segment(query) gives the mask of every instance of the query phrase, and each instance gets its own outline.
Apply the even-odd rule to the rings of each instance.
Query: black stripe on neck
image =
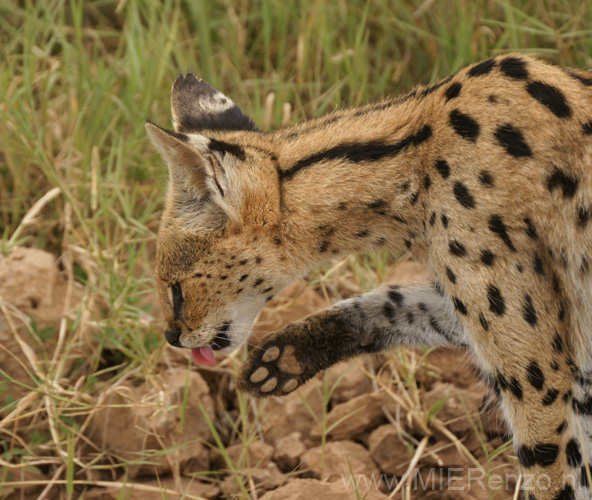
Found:
[[[417,132],[412,134],[398,142],[393,144],[388,144],[381,140],[373,141],[362,143],[355,142],[343,143],[323,151],[318,152],[303,158],[296,162],[291,168],[279,172],[280,180],[285,181],[292,179],[298,172],[321,161],[328,161],[336,159],[341,159],[348,162],[357,163],[365,161],[377,161],[387,157],[394,157],[409,146],[416,146],[424,142],[430,138],[432,134],[432,128],[427,124]]]

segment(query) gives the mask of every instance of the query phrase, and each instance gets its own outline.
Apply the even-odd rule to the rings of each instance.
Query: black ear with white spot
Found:
[[[243,113],[235,103],[204,80],[198,78],[189,72],[186,76],[179,75],[173,84],[171,98],[171,105],[175,132],[198,132],[202,130],[255,130],[255,126],[249,117]]]

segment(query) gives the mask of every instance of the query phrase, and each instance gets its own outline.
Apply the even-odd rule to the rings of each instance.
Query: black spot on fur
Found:
[[[239,280],[241,282],[245,280],[248,276],[248,274],[245,274],[241,276]]]
[[[519,381],[515,377],[511,377],[509,381],[500,373],[497,378],[499,386],[502,390],[510,390],[513,394],[518,400],[522,400],[523,396],[523,392],[522,387]]]
[[[542,261],[539,256],[536,254],[534,255],[533,264],[534,270],[536,274],[543,276],[545,273]]]
[[[466,305],[459,299],[455,297],[452,298],[455,309],[461,313],[462,314],[467,316],[468,312]]]
[[[552,404],[557,398],[559,394],[559,390],[555,389],[549,389],[546,393],[542,401],[543,406],[548,406]]]
[[[582,488],[586,488],[590,489],[590,481],[588,478],[588,469],[590,469],[590,465],[589,464],[587,468],[584,464],[580,469],[580,485]]]
[[[436,217],[436,213],[434,212],[433,211],[430,217],[429,222],[430,226],[434,226]]]
[[[582,261],[580,267],[580,271],[584,274],[588,274],[588,273],[590,269],[590,264],[587,257],[585,255],[582,259]]]
[[[575,500],[575,494],[573,489],[571,485],[565,484],[562,489],[555,498],[554,500]]]
[[[378,209],[383,207],[386,205],[386,201],[382,199],[379,199],[367,204],[368,208],[373,209]]]
[[[544,388],[545,379],[544,375],[541,369],[536,361],[531,361],[526,370],[527,374],[527,378],[530,384],[536,389],[540,391]]]
[[[410,200],[411,204],[414,205],[417,203],[419,196],[419,194],[421,193],[417,192],[413,194]]]
[[[474,208],[475,204],[474,200],[468,189],[462,182],[456,181],[454,185],[453,191],[455,196],[457,200],[463,207],[468,208]]]
[[[559,335],[557,331],[556,330],[553,340],[552,345],[554,350],[559,353],[562,353],[564,349],[564,344],[563,340]]]
[[[535,227],[532,222],[529,218],[525,218],[523,219],[527,227],[526,228],[526,233],[531,239],[536,240],[538,239],[538,234]]]
[[[532,152],[529,146],[526,142],[522,133],[519,129],[510,124],[504,124],[506,125],[499,126],[494,134],[499,144],[505,149],[507,153],[516,158],[532,156]]]
[[[445,229],[446,227],[447,229],[449,220],[448,217],[444,214],[442,214],[441,217],[441,221]]]
[[[489,59],[477,64],[470,68],[467,74],[468,76],[473,77],[481,76],[489,73],[494,68],[496,63],[495,59]]]
[[[494,233],[499,236],[512,252],[516,252],[517,250],[514,245],[507,232],[507,229],[503,220],[500,215],[494,214],[489,219],[489,229]]]
[[[560,367],[559,363],[555,360],[554,360],[550,362],[550,366],[553,371],[558,371]]]
[[[592,79],[590,78],[585,77],[574,72],[568,70],[567,73],[573,78],[581,83],[586,86],[592,86]]]
[[[524,80],[528,78],[528,73],[525,62],[521,59],[516,57],[507,57],[499,63],[500,70],[507,76],[511,78],[520,80]]]
[[[403,304],[404,300],[404,295],[395,288],[393,287],[392,286],[389,290],[388,295],[390,300],[399,306]]]
[[[483,185],[487,187],[492,187],[493,185],[493,179],[491,175],[488,171],[481,171],[478,178],[480,183]]]
[[[430,176],[427,174],[426,173],[423,183],[424,189],[429,190],[430,187],[432,183]]]
[[[539,465],[543,467],[548,467],[554,464],[557,458],[559,451],[558,445],[551,443],[539,443],[533,447],[522,445],[517,450],[517,454],[519,461],[523,467],[532,467],[536,465]]]
[[[569,466],[573,468],[579,467],[582,461],[582,457],[579,445],[575,439],[571,439],[566,446],[566,455]]]
[[[456,109],[449,114],[449,122],[457,134],[469,141],[475,142],[480,132],[479,124],[472,118],[468,115],[463,113]]]
[[[578,211],[578,219],[577,223],[580,228],[583,229],[587,226],[590,220],[592,214],[592,210],[589,206],[588,208],[580,207]]]
[[[568,425],[567,420],[565,420],[557,427],[556,432],[558,434],[562,434],[566,430]]]
[[[263,260],[263,258],[259,256],[258,255],[255,259],[255,263],[258,264],[260,264]]]
[[[369,230],[363,230],[355,234],[356,237],[363,238],[367,237],[369,234]]]
[[[353,163],[370,162],[378,161],[390,157],[394,157],[404,150],[411,146],[417,146],[428,140],[432,135],[432,130],[429,125],[425,125],[422,129],[394,144],[389,144],[381,140],[371,141],[363,143],[353,142],[342,143],[326,150],[320,151],[300,159],[292,166],[288,169],[279,172],[280,179],[284,181],[290,180],[300,171],[320,162],[335,160],[340,160]]]
[[[481,257],[480,255],[481,262],[487,266],[492,266],[494,262],[495,258],[495,255],[489,250],[485,250],[481,252]]]
[[[548,190],[552,192],[555,188],[561,188],[564,198],[573,198],[578,187],[579,182],[578,179],[570,177],[564,172],[557,167],[555,167],[551,175],[547,179],[547,183],[546,183]]]
[[[451,283],[455,284],[456,282],[456,277],[455,275],[450,268],[446,267],[446,272],[447,276]]]
[[[533,81],[528,84],[527,89],[528,93],[535,99],[540,102],[559,118],[569,118],[572,113],[564,95],[558,88],[539,81]]]
[[[264,294],[265,294],[273,290],[273,287],[269,287],[259,293]]]
[[[407,312],[407,322],[412,325],[415,319],[415,318],[412,312]]]
[[[329,241],[325,240],[320,243],[318,248],[319,252],[323,253],[327,251],[329,247],[330,243]]]
[[[592,120],[589,121],[583,124],[582,129],[584,134],[588,135],[592,135]]]
[[[253,287],[257,287],[258,286],[264,282],[264,279],[260,278],[258,279],[254,282]]]
[[[450,168],[446,160],[437,160],[435,164],[436,169],[444,179],[448,178],[450,174]]]
[[[523,315],[525,320],[532,326],[535,327],[538,321],[536,311],[532,302],[530,295],[526,294],[525,297],[525,303],[523,307]]]
[[[446,90],[444,94],[446,98],[446,101],[448,101],[459,96],[460,93],[462,88],[462,84],[458,82],[454,82],[456,83],[451,84]]]
[[[580,401],[574,398],[572,402],[572,407],[578,414],[583,415],[592,415],[592,398],[588,397],[585,401]],[[564,395],[564,402],[566,399]],[[570,398],[567,398],[567,402]],[[571,390],[570,393],[570,397],[571,397]]]
[[[500,291],[496,286],[491,285],[488,287],[487,294],[488,298],[490,307],[490,311],[494,312],[498,316],[502,316],[505,312],[505,303],[502,295]]]
[[[589,463],[588,466],[584,465],[581,467],[580,472],[580,485],[584,488],[590,488],[589,484],[588,469],[592,470],[592,468]]]
[[[479,315],[479,320],[484,330],[487,331],[489,330],[489,325],[487,321],[482,312],[480,312]]]
[[[467,254],[465,247],[459,242],[455,240],[449,243],[449,249],[452,254],[459,257],[463,257]]]
[[[383,313],[389,320],[393,318],[395,313],[395,309],[394,308],[390,302],[385,302],[383,305]]]

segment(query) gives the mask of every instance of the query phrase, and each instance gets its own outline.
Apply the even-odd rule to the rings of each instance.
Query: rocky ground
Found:
[[[517,471],[512,451],[504,439],[505,428],[492,396],[478,379],[464,351],[436,350],[426,352],[403,349],[380,356],[367,357],[334,367],[289,396],[258,401],[235,393],[233,379],[240,360],[221,356],[216,367],[196,369],[187,352],[164,346],[149,355],[149,369],[128,371],[103,354],[103,366],[93,373],[93,385],[87,383],[90,374],[81,372],[73,353],[83,359],[88,345],[80,336],[71,350],[63,350],[69,341],[64,317],[75,317],[86,297],[80,287],[69,286],[59,262],[51,255],[41,251],[19,248],[0,259],[0,401],[5,400],[0,422],[2,499],[56,498],[117,499],[203,498],[208,499],[243,498],[285,500],[365,498],[369,500],[392,498],[453,500],[514,498]],[[288,287],[261,315],[255,327],[258,336],[326,306],[327,301],[319,288],[299,281]],[[389,283],[424,277],[424,272],[412,262],[404,262],[387,274]],[[359,291],[345,281],[337,284],[343,297]],[[43,332],[59,332],[45,341]],[[52,354],[70,353],[64,360]],[[62,426],[72,430],[64,434]]]

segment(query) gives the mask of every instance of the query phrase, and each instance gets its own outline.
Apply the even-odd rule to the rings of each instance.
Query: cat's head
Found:
[[[157,285],[166,321],[166,339],[174,346],[192,348],[196,361],[206,363],[213,361],[211,349],[230,351],[243,344],[250,334],[254,318],[270,298],[294,278],[289,257],[283,252],[281,243],[280,188],[273,152],[261,133],[233,101],[202,80],[190,74],[178,77],[173,85],[171,101],[174,131],[169,131],[147,121],[146,126],[149,137],[168,165],[169,177],[165,208],[159,227],[155,270]]]

